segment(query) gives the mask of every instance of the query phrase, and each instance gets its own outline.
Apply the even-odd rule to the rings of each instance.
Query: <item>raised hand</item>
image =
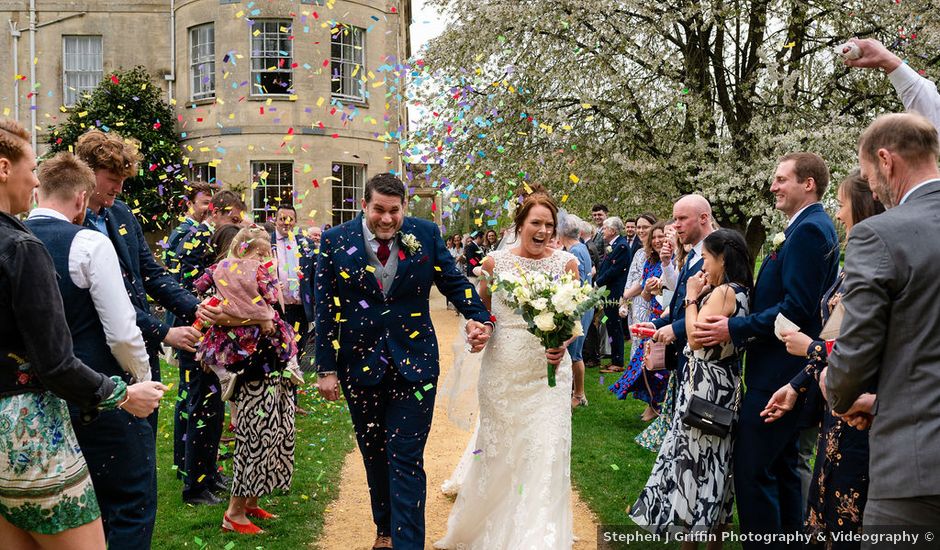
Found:
[[[793,409],[798,397],[798,393],[788,383],[775,392],[770,399],[764,409],[759,415],[764,418],[766,423],[774,422]]]
[[[854,38],[849,41],[856,44],[859,48],[861,56],[855,59],[844,58],[844,64],[851,67],[866,68],[879,68],[883,70],[887,73],[891,72],[901,65],[902,61],[900,57],[890,51],[882,44],[878,41],[873,39],[862,39]]]
[[[787,351],[792,355],[800,357],[806,357],[808,348],[812,342],[811,338],[802,332],[790,331],[782,331],[781,335],[786,346]]]

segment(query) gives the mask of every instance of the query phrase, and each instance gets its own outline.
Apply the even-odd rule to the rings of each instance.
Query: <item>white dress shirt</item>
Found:
[[[918,74],[915,70],[903,62],[902,64],[888,75],[890,80],[907,110],[916,112],[929,120],[940,131],[940,95],[934,83]]]
[[[107,343],[119,365],[138,382],[151,380],[149,358],[141,332],[136,323],[136,313],[126,292],[116,252],[107,236],[97,231],[85,229],[78,232],[72,242],[69,254],[69,273],[71,280],[78,288],[88,289],[104,331]],[[58,211],[46,208],[36,208],[30,212],[28,219],[44,217],[70,221]]]
[[[788,222],[787,227],[791,226],[796,219],[807,209],[812,206],[816,204],[821,204],[817,201],[809,204],[805,206],[796,212],[793,216],[789,218]]]
[[[377,252],[380,244],[375,235],[371,231],[368,226],[365,219],[363,219],[362,224],[364,239],[365,243],[372,249],[373,253],[377,255]],[[389,243],[390,255],[397,255],[398,249],[397,239],[392,238]]]

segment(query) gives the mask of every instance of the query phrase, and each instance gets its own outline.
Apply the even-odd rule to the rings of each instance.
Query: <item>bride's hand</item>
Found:
[[[561,362],[566,352],[567,342],[560,347],[556,348],[552,348],[546,349],[546,358],[549,363],[557,367]]]

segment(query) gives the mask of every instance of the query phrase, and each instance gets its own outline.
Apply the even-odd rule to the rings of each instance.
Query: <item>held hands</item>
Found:
[[[185,351],[192,353],[196,352],[195,346],[203,335],[196,329],[190,326],[171,327],[163,341],[163,342],[172,347],[178,350]]]
[[[482,350],[485,346],[492,334],[493,328],[491,325],[484,324],[474,320],[468,320],[466,327],[467,340],[471,347],[471,353],[476,353]]]
[[[705,317],[705,319],[695,323],[696,330],[692,333],[695,340],[705,346],[715,346],[727,342],[731,340],[730,332],[728,326],[728,318],[724,316],[714,315]]]
[[[317,383],[319,395],[328,401],[335,401],[339,399],[339,386],[337,374],[330,374],[330,375],[319,377]]]
[[[160,401],[164,394],[169,388],[161,383],[152,381],[138,383],[127,386],[127,395],[126,400],[120,408],[125,411],[139,418],[146,418],[156,410],[160,405]]]
[[[874,417],[873,413],[874,405],[876,398],[876,394],[864,393],[858,397],[848,411],[838,416],[848,424],[853,427],[859,430],[864,430],[870,427]]]
[[[781,335],[786,346],[787,352],[795,356],[802,357],[806,357],[808,348],[812,342],[811,338],[802,332],[790,331],[782,331]]]
[[[786,384],[774,393],[761,413],[760,416],[765,419],[766,423],[774,422],[793,409],[798,397],[798,393],[790,384]]]

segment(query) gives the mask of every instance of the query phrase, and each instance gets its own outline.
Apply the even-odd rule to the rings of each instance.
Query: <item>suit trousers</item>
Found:
[[[148,420],[137,418],[122,410],[103,411],[92,423],[82,425],[77,409],[70,407],[72,415],[72,424],[91,476],[101,512],[108,548],[121,549],[146,550],[150,548],[157,508],[157,491],[155,439]]]
[[[619,314],[619,304],[604,306],[604,313],[606,317],[606,326],[608,339],[610,343],[611,357],[611,365],[624,366],[624,335],[623,328]]]
[[[212,486],[217,477],[218,467],[217,463],[218,451],[224,423],[224,404],[220,398],[221,385],[216,375],[211,372],[205,372],[193,354],[186,352],[179,352],[180,369],[186,382],[186,393],[185,406],[180,416],[185,413],[184,430],[176,436],[182,439],[182,471],[184,483],[183,498],[195,497]]]
[[[759,415],[774,392],[752,388],[747,390],[742,401],[734,444],[734,479],[740,527],[741,532],[770,533],[802,531],[802,505],[801,482],[797,467],[799,451],[799,410],[804,400],[798,399],[795,410],[772,423],[766,423]],[[746,542],[742,545],[746,549],[768,548],[763,543]],[[784,548],[780,545],[771,547]]]
[[[892,499],[868,499],[864,512],[863,529],[864,533],[874,533],[919,534],[917,545],[907,545],[887,541],[880,543],[867,542],[861,546],[865,550],[878,550],[890,548],[936,548],[937,541],[932,537],[937,534],[936,529],[940,524],[940,495]],[[929,530],[931,539],[926,541],[925,536]]]
[[[359,448],[363,457],[370,493],[373,518],[378,535],[391,536],[396,550],[423,550],[425,546],[425,524],[426,476],[423,466],[425,445],[430,430],[437,385],[436,380],[418,383],[408,381],[390,364],[382,380],[375,386],[355,386],[343,381],[343,390],[347,400]]]

